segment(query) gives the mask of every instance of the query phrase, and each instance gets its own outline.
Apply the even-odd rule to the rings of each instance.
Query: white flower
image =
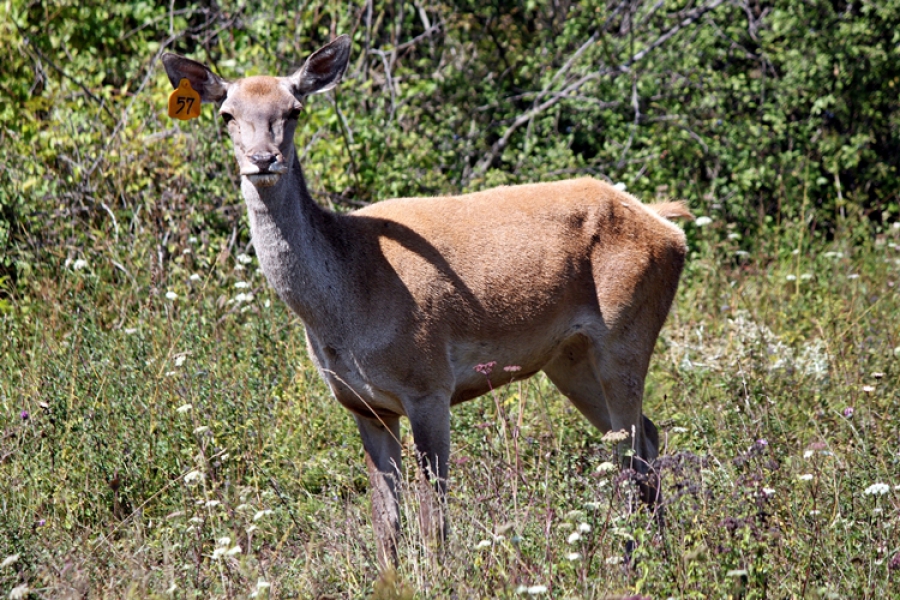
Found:
[[[196,483],[204,479],[204,474],[200,471],[196,470],[192,470],[184,476],[184,482],[188,484]]]
[[[859,278],[859,274],[854,273],[848,275],[848,279],[854,280]]]
[[[746,576],[749,572],[745,569],[732,569],[734,570],[729,570],[726,574],[727,577],[737,577]]]
[[[20,558],[20,554],[14,554],[5,558],[0,564],[0,568],[4,568],[13,564]]]
[[[253,518],[253,521],[257,521],[264,517],[272,514],[274,512],[270,509],[265,509],[257,512],[255,514]]]
[[[192,404],[188,403],[178,407],[176,410],[177,413],[183,414],[188,412],[192,410]]]
[[[591,526],[587,523],[583,522],[578,525],[578,531],[582,533],[589,533],[591,530]]]
[[[168,291],[165,295],[166,298],[170,300],[175,300],[179,297],[178,296],[175,292],[171,291]]]
[[[138,328],[127,328],[123,330],[126,335],[132,335],[138,332]]]
[[[221,558],[226,555],[227,549],[228,548],[221,547],[214,549],[212,556],[210,557],[214,560],[217,560]]]
[[[174,361],[175,367],[179,367],[183,365],[187,357],[186,355],[182,354],[176,356]]]
[[[673,433],[687,433],[689,430],[687,428],[679,426],[675,426],[677,427],[673,427],[670,431]]]
[[[88,265],[87,261],[83,259],[76,259],[72,264],[72,269],[77,271],[86,268]]]
[[[610,431],[605,434],[601,439],[605,442],[618,442],[626,440],[630,437],[627,431],[623,430],[618,431]]]
[[[228,550],[227,549],[226,555],[231,556],[233,556],[241,553],[242,551],[241,547],[239,546],[233,546],[233,547]]]
[[[191,275],[190,274],[189,280],[192,281],[200,281],[202,278],[199,274],[195,273]]]
[[[244,253],[241,253],[236,256],[237,261],[242,264],[248,264],[252,262],[252,257]]]
[[[239,281],[234,284],[234,288],[241,289],[245,289],[250,287],[250,283],[243,281]]]
[[[216,542],[218,546],[222,546],[222,547],[230,545],[231,541],[231,538],[227,536],[224,536],[217,539]]]
[[[604,461],[598,465],[596,471],[601,473],[608,472],[616,470],[616,466],[612,462]]]
[[[239,293],[234,297],[233,301],[238,304],[247,302],[251,302],[254,298],[254,295],[251,293]]]
[[[221,502],[217,500],[210,500],[206,502],[205,503],[205,507],[208,508],[212,508],[217,506],[222,503]]]
[[[623,557],[619,556],[614,556],[607,558],[605,561],[606,564],[611,565],[621,564],[624,560]]]
[[[710,217],[706,216],[701,216],[696,218],[695,225],[699,227],[703,227],[712,223],[714,221]]]
[[[862,390],[867,393],[871,393],[875,391],[875,387],[871,385],[862,385]]]
[[[790,274],[786,276],[786,280],[789,281],[796,281],[797,278],[796,275]]]
[[[20,600],[26,598],[28,595],[30,590],[28,584],[22,584],[10,590],[9,597],[10,600]]]
[[[776,492],[776,490],[772,488],[768,487],[763,487],[762,492],[766,497],[770,497],[774,495]]]
[[[803,457],[804,459],[808,459],[812,457],[814,453],[812,450],[807,450],[803,453]]]
[[[194,429],[193,432],[194,434],[199,435],[207,432],[211,429],[207,426],[203,425],[204,426],[199,426]]]
[[[567,541],[569,544],[573,544],[579,541],[582,537],[580,533],[578,532],[573,532],[568,536]]]
[[[490,540],[485,539],[478,542],[475,547],[477,549],[481,549],[489,547],[493,544]]]
[[[890,486],[887,484],[879,482],[871,485],[864,490],[864,494],[869,495],[882,495],[887,494],[890,490]]]
[[[545,593],[549,590],[546,586],[542,585],[535,585],[527,588],[526,591],[529,595],[540,595]]]
[[[581,559],[582,557],[581,553],[577,552],[571,552],[566,555],[566,558],[570,561],[577,561]]]
[[[799,476],[798,479],[802,481],[809,481],[813,479],[814,478],[813,474],[808,473]]]
[[[841,258],[844,256],[842,252],[831,251],[827,252],[826,252],[822,255],[826,258],[830,258],[835,259]]]

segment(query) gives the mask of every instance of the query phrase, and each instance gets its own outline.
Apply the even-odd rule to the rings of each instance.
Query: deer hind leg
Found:
[[[382,568],[390,568],[397,564],[397,545],[399,534],[399,506],[398,489],[401,461],[401,446],[399,440],[399,418],[367,418],[355,415],[356,422],[361,435],[365,451],[367,468],[372,491],[371,496],[373,522],[376,538],[379,562]]]
[[[602,432],[625,430],[629,437],[619,443],[617,448],[622,466],[637,471],[642,501],[653,506],[659,495],[658,484],[652,474],[651,463],[658,455],[658,434],[655,425],[641,413],[644,381],[652,345],[646,352],[616,351],[617,346],[599,343],[584,336],[578,336],[567,343],[556,358],[544,369],[549,378],[589,421]]]

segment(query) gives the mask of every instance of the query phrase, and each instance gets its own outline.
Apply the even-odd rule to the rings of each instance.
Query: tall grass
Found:
[[[151,233],[50,253],[0,319],[0,485],[0,592],[40,598],[269,597],[338,598],[510,597],[601,598],[640,595],[654,598],[767,597],[898,598],[900,571],[900,299],[900,229],[889,229],[872,240],[849,229],[834,240],[803,240],[789,229],[752,257],[739,251],[739,240],[714,222],[689,231],[694,251],[675,307],[658,345],[646,391],[645,412],[660,425],[664,448],[659,462],[665,491],[665,530],[643,511],[628,512],[629,485],[614,467],[614,445],[603,440],[542,376],[511,384],[454,410],[450,508],[452,530],[444,549],[431,551],[417,537],[415,493],[404,492],[404,540],[398,573],[379,575],[369,517],[363,456],[351,418],[328,394],[305,355],[301,325],[269,291],[250,250],[182,235],[163,249]],[[620,563],[628,539],[637,541],[634,569]],[[416,475],[407,467],[408,488]]]

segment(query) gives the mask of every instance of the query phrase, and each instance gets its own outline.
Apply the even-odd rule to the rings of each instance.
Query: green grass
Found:
[[[399,573],[379,578],[369,517],[363,456],[352,419],[330,396],[306,358],[301,325],[273,295],[253,261],[245,265],[229,243],[175,236],[161,253],[158,236],[145,230],[85,247],[50,249],[0,316],[0,486],[0,560],[11,556],[0,570],[0,594],[26,584],[35,598],[457,597],[461,598],[532,597],[574,598],[603,598],[637,594],[654,598],[900,598],[900,281],[900,229],[890,229],[873,241],[848,232],[845,242],[806,241],[794,254],[796,234],[788,230],[753,257],[735,254],[737,241],[719,242],[715,224],[691,230],[693,252],[676,305],[661,337],[648,382],[645,411],[662,430],[666,525],[662,536],[646,513],[626,511],[629,489],[616,470],[602,470],[614,451],[542,377],[515,383],[454,411],[450,515],[452,534],[440,554],[429,553],[418,539],[413,493],[404,494],[404,542]],[[627,539],[638,541],[635,570],[618,565]],[[885,495],[872,493],[875,483],[887,484]]]

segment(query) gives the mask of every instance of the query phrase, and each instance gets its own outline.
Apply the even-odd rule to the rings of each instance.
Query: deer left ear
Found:
[[[345,34],[318,50],[308,58],[304,66],[293,75],[289,77],[294,95],[299,98],[327,91],[335,87],[340,81],[348,65],[351,45],[350,37]]]
[[[212,72],[208,67],[194,60],[172,53],[167,53],[162,56],[162,61],[168,77],[174,88],[178,87],[181,80],[186,78],[190,83],[192,88],[199,93],[202,103],[219,103],[223,101],[227,92],[228,82]]]

